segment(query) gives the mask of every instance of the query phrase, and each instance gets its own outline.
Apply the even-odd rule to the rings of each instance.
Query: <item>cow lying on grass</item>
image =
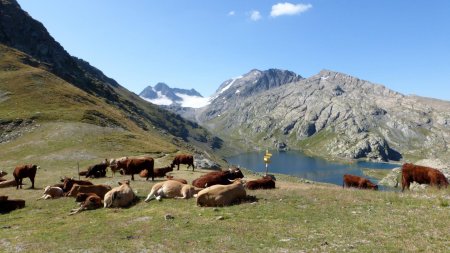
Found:
[[[105,177],[107,168],[109,166],[109,162],[106,158],[102,163],[96,164],[88,167],[87,171],[85,175],[86,178],[90,177],[91,178],[98,178]]]
[[[200,206],[212,207],[219,206],[228,206],[245,198],[246,198],[246,192],[243,183],[240,179],[236,179],[232,184],[228,185],[214,185],[210,187],[204,189],[200,191],[197,195],[197,205]]]
[[[225,185],[229,184],[234,180],[238,178],[243,178],[244,176],[239,168],[229,168],[229,170],[225,171],[217,171],[208,173],[196,179],[191,184],[199,188],[204,188],[212,186],[218,184]]]
[[[59,187],[46,186],[44,190],[44,195],[36,200],[45,199],[43,200],[50,199],[54,199],[59,198],[63,196],[64,196],[64,194],[63,190]]]
[[[102,200],[103,199],[98,196],[94,194],[87,197],[86,200],[81,203],[79,208],[73,209],[71,211],[69,214],[69,215],[73,215],[82,211],[87,210],[91,210],[101,208],[103,205]]]
[[[415,165],[410,163],[406,163],[402,165],[402,193],[405,188],[409,189],[411,183],[416,182],[420,184],[428,184],[431,186],[436,186],[439,188],[444,187],[448,187],[449,183],[445,176],[438,170],[433,168],[423,166]]]
[[[74,184],[81,185],[93,185],[92,182],[85,180],[76,180],[73,178],[63,177],[65,178],[61,178],[61,182],[63,183],[63,188],[62,188],[65,193],[69,192],[72,188]]]
[[[167,167],[159,168],[155,168],[154,171],[154,177],[165,177],[167,173],[174,171],[172,170],[174,169],[168,166]],[[143,178],[148,178],[149,174],[147,169],[143,169],[139,174],[140,177]]]
[[[74,184],[72,188],[67,194],[68,197],[75,197],[79,194],[77,193],[94,193],[98,196],[103,199],[106,193],[111,190],[111,186],[107,185],[78,185]]]
[[[158,200],[162,198],[171,198],[188,199],[194,196],[194,195],[202,190],[202,188],[199,188],[173,180],[169,180],[162,182],[158,183],[153,186],[145,201],[146,203],[155,198]]]
[[[269,176],[265,176],[260,179],[249,181],[245,184],[245,187],[250,190],[263,189],[274,189],[275,187],[275,181]]]
[[[105,194],[104,199],[104,208],[125,207],[126,207],[130,206],[136,197],[133,191],[130,186],[130,182],[129,180],[125,180],[119,183],[118,182],[119,186],[112,189]]]

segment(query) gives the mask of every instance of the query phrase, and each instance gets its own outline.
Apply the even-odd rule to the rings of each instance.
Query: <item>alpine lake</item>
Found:
[[[289,175],[313,181],[333,184],[342,185],[344,174],[350,174],[369,178],[373,183],[378,183],[378,179],[363,174],[363,169],[389,170],[401,166],[397,164],[356,160],[350,163],[342,163],[324,160],[320,158],[307,156],[299,151],[270,151],[272,154],[268,168],[268,174],[276,173]],[[263,159],[266,151],[258,151],[256,152],[243,153],[235,156],[228,157],[227,160],[230,164],[245,168],[258,173],[263,173],[267,170]],[[380,190],[395,190],[393,189],[380,186]]]

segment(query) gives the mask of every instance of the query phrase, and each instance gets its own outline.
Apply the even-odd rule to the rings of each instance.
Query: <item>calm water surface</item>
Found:
[[[290,175],[315,181],[342,185],[342,179],[344,174],[350,174],[368,177],[363,175],[362,168],[383,169],[392,169],[400,166],[398,165],[386,163],[379,163],[359,161],[352,164],[343,164],[334,162],[330,162],[323,159],[317,158],[309,157],[298,151],[293,151],[281,152],[273,151],[271,161],[269,165],[269,173],[278,173]],[[265,172],[265,165],[263,161],[263,158],[265,151],[258,152],[244,153],[239,155],[227,158],[227,161],[231,164],[246,168],[256,172]],[[373,182],[377,182],[377,180],[370,178]]]

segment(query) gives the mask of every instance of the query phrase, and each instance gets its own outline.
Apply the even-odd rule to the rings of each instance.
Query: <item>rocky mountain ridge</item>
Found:
[[[318,156],[349,159],[366,158],[382,161],[447,156],[450,139],[450,102],[412,96],[406,96],[382,86],[344,74],[328,70],[324,70],[314,76],[264,90],[255,94],[242,97],[237,87],[222,85],[219,90],[226,88],[227,93],[223,92],[207,106],[196,112],[195,119],[202,125],[216,132],[224,139],[230,140],[250,149],[256,148],[301,149]],[[240,87],[246,86],[244,82]]]
[[[208,103],[208,98],[204,98],[199,92],[194,89],[190,89],[170,88],[167,84],[159,82],[154,87],[148,86],[138,95],[142,98],[154,104],[167,106],[171,105],[175,107],[177,106],[184,107],[202,107]]]

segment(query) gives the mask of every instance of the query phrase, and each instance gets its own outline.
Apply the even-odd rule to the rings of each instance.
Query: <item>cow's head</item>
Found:
[[[244,176],[240,169],[238,168],[229,168],[229,173],[230,171],[229,178],[230,179],[232,180],[238,178],[243,178]]]
[[[69,191],[72,187],[74,183],[74,178],[70,178],[66,177],[65,178],[61,178],[61,180],[63,183],[63,191],[65,192]]]
[[[374,184],[370,182],[368,182],[367,187],[370,189],[374,190],[378,190],[378,185]]]
[[[124,184],[129,185],[130,183],[130,181],[128,180],[124,180],[120,182],[118,182],[119,185],[123,185]]]
[[[0,178],[8,174],[6,171],[0,170]]]

